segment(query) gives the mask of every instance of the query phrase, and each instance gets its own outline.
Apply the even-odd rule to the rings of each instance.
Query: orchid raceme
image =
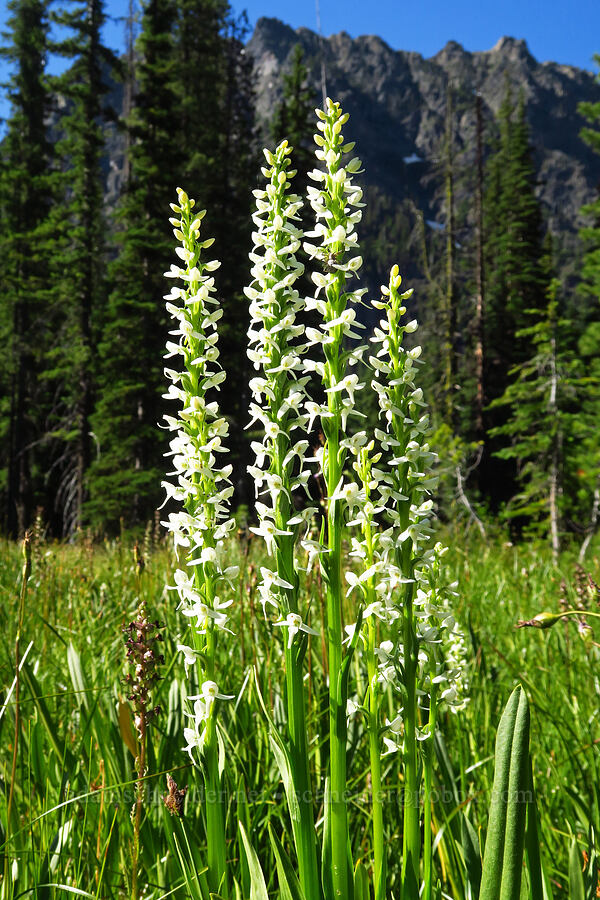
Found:
[[[325,167],[309,174],[319,186],[308,188],[310,202],[316,217],[315,230],[306,235],[315,242],[304,242],[304,248],[314,264],[320,264],[311,275],[316,287],[315,297],[307,299],[307,308],[316,310],[322,319],[319,329],[306,329],[307,337],[314,351],[319,351],[323,358],[305,361],[305,369],[316,373],[321,378],[327,401],[318,411],[313,405],[307,408],[311,418],[318,413],[325,443],[316,455],[327,490],[327,553],[322,556],[322,566],[327,589],[327,643],[329,674],[330,755],[330,779],[326,810],[327,827],[332,839],[327,842],[323,873],[325,894],[347,898],[353,897],[353,876],[348,857],[348,817],[346,796],[347,682],[350,649],[343,654],[342,601],[344,590],[342,575],[342,537],[345,513],[352,498],[353,487],[346,490],[343,473],[350,442],[345,436],[349,417],[355,415],[355,393],[363,388],[356,373],[349,370],[361,360],[363,348],[347,344],[359,337],[355,309],[365,290],[352,290],[350,284],[362,264],[355,228],[361,217],[362,191],[352,183],[352,174],[360,170],[360,159],[348,157],[355,145],[344,143],[342,128],[349,117],[328,98],[325,111],[317,110],[319,134],[315,135],[316,155]]]
[[[304,304],[293,285],[305,269],[294,256],[300,245],[301,231],[294,225],[302,202],[290,190],[290,148],[285,140],[273,154],[267,150],[265,154],[269,167],[263,169],[263,175],[269,180],[265,190],[255,189],[256,211],[253,215],[255,248],[251,254],[253,283],[244,290],[251,302],[248,357],[260,374],[250,380],[253,401],[250,408],[251,424],[257,420],[264,429],[263,441],[252,443],[256,463],[249,467],[260,502],[256,505],[260,526],[251,530],[266,540],[269,551],[278,561],[277,576],[263,569],[263,604],[270,603],[284,612],[297,612],[297,578],[292,550],[300,525],[306,528],[315,510],[310,505],[295,515],[292,499],[292,492],[305,488],[310,474],[304,464],[308,442],[302,436],[306,429],[308,418],[304,411],[308,378],[303,371],[302,347],[298,343],[305,327],[295,321]],[[282,562],[287,553],[287,568]]]
[[[203,262],[200,253],[212,245],[212,239],[199,242],[199,231],[204,212],[193,213],[194,203],[183,190],[178,189],[178,205],[172,203],[174,235],[181,244],[175,249],[182,265],[172,265],[166,276],[183,284],[173,286],[166,297],[167,309],[177,325],[169,334],[175,340],[168,341],[166,358],[182,357],[182,369],[164,369],[171,384],[165,398],[179,402],[178,416],[165,416],[166,427],[175,434],[170,443],[175,481],[164,482],[168,500],[178,500],[184,509],[169,515],[165,525],[173,535],[176,551],[186,553],[186,565],[174,573],[174,587],[179,597],[179,606],[191,632],[191,646],[180,644],[186,668],[201,666],[195,682],[200,683],[200,694],[189,698],[195,702],[187,714],[192,723],[185,730],[186,749],[194,762],[201,764],[207,791],[206,814],[210,890],[227,896],[225,821],[219,771],[219,740],[216,720],[218,700],[230,699],[230,695],[220,694],[215,669],[217,634],[226,629],[228,601],[221,598],[237,575],[237,567],[227,566],[225,540],[236,524],[229,514],[228,501],[234,490],[229,481],[231,466],[220,463],[217,457],[227,451],[223,443],[228,433],[228,426],[212,396],[226,376],[218,366],[217,325],[222,313],[214,296],[215,288],[212,273],[220,264],[214,260]]]
[[[391,603],[392,593],[389,587],[389,576],[387,554],[382,551],[380,538],[381,533],[376,524],[376,518],[384,511],[384,507],[374,503],[381,473],[376,467],[381,458],[381,453],[374,453],[374,441],[370,441],[367,445],[355,448],[356,458],[353,465],[360,483],[359,495],[356,499],[358,509],[353,520],[347,524],[360,527],[361,539],[353,537],[351,555],[359,560],[363,571],[358,577],[351,570],[345,574],[352,590],[356,586],[361,589],[365,605],[362,619],[366,621],[365,652],[368,680],[368,688],[365,706],[369,746],[373,812],[372,826],[373,836],[373,879],[375,900],[383,900],[386,894],[386,859],[382,794],[380,705],[381,701],[381,686],[378,675],[378,661],[376,650],[379,622],[391,625],[400,614]]]
[[[381,446],[391,457],[378,489],[390,524],[379,538],[387,558],[390,583],[404,584],[398,607],[404,624],[394,640],[385,642],[379,649],[381,683],[396,686],[403,699],[402,717],[405,770],[405,785],[402,882],[405,895],[410,896],[419,891],[419,864],[421,845],[419,814],[419,765],[417,757],[417,741],[433,736],[437,699],[447,700],[450,704],[463,699],[461,640],[448,606],[449,594],[441,586],[440,560],[444,550],[438,545],[432,549],[426,548],[431,536],[433,503],[429,495],[435,483],[431,468],[435,458],[427,442],[429,422],[421,389],[414,384],[421,351],[419,346],[409,350],[402,346],[403,334],[416,332],[416,320],[402,322],[412,290],[400,294],[401,279],[396,265],[392,270],[388,286],[382,287],[383,300],[373,304],[384,313],[371,341],[379,348],[369,361],[376,372],[371,384],[377,395],[385,430],[375,431]],[[427,731],[420,730],[417,699],[425,687],[430,687],[430,716]],[[444,661],[438,648],[442,632],[450,649],[448,662]],[[425,846],[426,860],[430,855],[430,844]],[[394,741],[387,738],[388,749],[393,749]],[[431,835],[426,828],[425,839],[430,842]]]
[[[303,665],[306,635],[319,633],[302,619],[307,613],[299,610],[299,578],[295,547],[299,529],[306,530],[315,509],[309,506],[296,514],[293,504],[293,492],[306,487],[309,473],[303,466],[308,442],[300,436],[306,429],[308,418],[303,409],[308,378],[303,372],[302,348],[298,342],[305,328],[295,320],[304,304],[293,285],[304,270],[295,255],[300,246],[301,231],[294,225],[301,202],[290,190],[290,148],[284,140],[273,153],[265,149],[267,165],[262,171],[267,181],[266,189],[253,191],[256,199],[254,249],[251,254],[253,283],[244,290],[250,300],[249,358],[259,374],[249,382],[252,392],[251,417],[264,428],[263,440],[252,444],[256,459],[250,469],[260,501],[256,505],[260,526],[251,530],[264,538],[276,569],[261,568],[260,598],[265,614],[270,606],[279,612],[280,620],[273,623],[286,631],[285,654],[288,740],[287,748],[299,815],[292,818],[301,885],[307,900],[318,900],[320,892],[315,836],[315,822],[309,768]]]

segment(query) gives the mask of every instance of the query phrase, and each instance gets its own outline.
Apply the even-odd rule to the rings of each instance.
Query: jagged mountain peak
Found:
[[[530,60],[535,63],[536,61],[530,52],[528,45],[525,39],[520,39],[508,36],[503,36],[497,42],[491,50],[486,52],[500,54],[514,58],[520,58]]]
[[[317,103],[321,93],[321,60],[324,53],[328,95],[341,101],[351,116],[349,131],[358,144],[365,168],[363,179],[400,203],[409,198],[435,222],[442,216],[442,192],[437,192],[434,171],[443,143],[447,85],[450,81],[455,94],[455,139],[459,165],[473,165],[475,137],[475,93],[481,94],[485,122],[488,127],[503,101],[507,77],[515,94],[524,96],[539,177],[539,193],[554,232],[573,231],[581,224],[579,209],[592,198],[600,178],[600,159],[578,137],[584,123],[576,108],[581,100],[600,101],[600,86],[591,72],[554,63],[538,63],[523,39],[504,36],[488,51],[469,52],[453,39],[429,60],[414,51],[392,49],[381,37],[370,35],[352,38],[345,31],[322,40],[307,27],[295,30],[277,19],[260,18],[248,47],[255,57],[259,119],[265,127],[281,94],[281,73],[289,67],[293,45],[301,43]],[[418,166],[405,162],[416,157],[423,163]]]

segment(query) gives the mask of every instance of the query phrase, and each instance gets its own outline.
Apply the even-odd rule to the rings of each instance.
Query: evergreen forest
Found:
[[[248,23],[226,0],[129,0],[121,22],[124,53],[107,46],[105,0],[11,0],[1,41],[8,111],[0,137],[0,628],[0,900],[77,896],[101,900],[597,900],[600,826],[598,628],[600,610],[600,183],[570,223],[547,207],[527,83],[496,63],[528,52],[523,41],[502,38],[477,71],[498,71],[493,96],[448,74],[431,89],[434,64],[417,55],[426,90],[437,95],[427,162],[403,147],[381,181],[368,181],[361,157],[366,131],[343,88],[322,36],[269,19],[264,34],[288,34],[283,66],[253,55]],[[600,81],[586,72],[573,116],[585,126],[572,141],[600,166]],[[412,191],[394,195],[389,186],[419,164],[438,206]],[[402,54],[367,35],[359,50]],[[267,104],[258,87],[265,73],[275,84]]]
[[[17,538],[41,515],[53,536],[68,537],[85,527],[97,535],[146,526],[160,503],[167,438],[158,425],[166,410],[162,356],[168,328],[163,296],[172,238],[165,213],[180,184],[208,211],[206,223],[218,258],[228,258],[221,272],[223,367],[237,375],[222,392],[222,408],[231,425],[236,505],[251,506],[252,486],[247,477],[247,301],[243,294],[251,241],[251,204],[260,154],[251,57],[245,51],[247,27],[224,0],[159,0],[130,6],[123,23],[127,51],[120,58],[102,43],[103,2],[57,4],[39,0],[13,0],[2,50],[8,64],[10,109],[1,146],[0,199],[2,294],[0,325],[5,350],[0,365],[0,504],[3,533]],[[445,197],[444,234],[426,234],[422,211],[396,209],[383,195],[371,193],[365,226],[366,281],[377,292],[383,256],[421,228],[422,236],[413,247],[423,344],[431,361],[427,376],[439,448],[446,461],[438,499],[442,518],[459,512],[473,522],[499,515],[514,534],[545,534],[556,552],[567,535],[583,542],[595,530],[600,496],[600,452],[593,429],[597,408],[596,343],[600,339],[598,199],[583,210],[589,224],[580,232],[578,272],[564,276],[560,234],[551,234],[538,199],[525,100],[506,78],[503,103],[494,121],[483,115],[476,91],[471,101],[478,122],[469,239],[463,243],[465,213],[457,199],[462,167],[453,147],[453,84],[447,83],[447,131],[440,143],[439,182]],[[294,50],[269,127],[273,146],[284,137],[296,148],[296,191],[303,193],[311,165],[312,117],[316,102],[299,44]],[[124,157],[110,203],[107,199],[111,142],[116,132],[124,137]],[[583,139],[597,149],[600,105],[588,102],[581,111],[590,122]],[[60,77],[47,74],[49,56],[64,56],[68,64]]]

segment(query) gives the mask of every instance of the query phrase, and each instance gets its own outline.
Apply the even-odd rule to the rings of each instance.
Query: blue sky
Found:
[[[594,53],[600,53],[600,0],[477,0],[374,0],[320,0],[322,31],[327,36],[345,29],[353,37],[363,34],[378,34],[395,49],[414,50],[427,57],[435,54],[450,40],[455,40],[471,51],[491,49],[502,35],[526,39],[533,55],[540,61],[550,60],[596,70],[591,61]],[[235,10],[246,8],[252,25],[262,15],[278,17],[294,27],[305,26],[316,30],[315,0],[249,0],[245,3],[232,2]]]
[[[472,0],[428,0],[424,2],[413,0],[319,0],[322,29],[325,36],[344,30],[354,37],[363,34],[378,34],[394,48],[417,51],[427,57],[433,55],[451,39],[458,41],[469,51],[490,49],[502,35],[525,39],[533,55],[540,61],[551,60],[597,71],[598,67],[592,61],[593,53],[600,53],[600,0]],[[236,12],[247,10],[252,27],[261,15],[277,17],[295,28],[303,26],[316,30],[316,0],[233,0],[232,5]],[[106,27],[105,40],[115,51],[123,48],[123,24],[119,19],[127,10],[127,0],[106,0],[106,12],[113,19]],[[3,30],[7,15],[6,0],[0,0],[0,30]],[[0,96],[0,117],[7,114],[6,102]],[[7,76],[3,61],[0,65],[0,81]]]

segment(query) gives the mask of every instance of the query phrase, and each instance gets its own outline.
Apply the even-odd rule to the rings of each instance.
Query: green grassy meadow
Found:
[[[69,895],[118,898],[130,892],[136,738],[127,693],[123,626],[134,619],[140,595],[145,598],[150,616],[162,624],[164,663],[151,699],[161,710],[149,727],[149,745],[140,846],[140,897],[194,897],[203,868],[204,826],[199,792],[202,783],[185,752],[183,698],[192,691],[177,644],[185,643],[187,623],[176,611],[176,591],[169,591],[175,556],[150,529],[140,546],[144,567],[136,565],[132,540],[124,538],[97,544],[82,538],[72,546],[35,539],[20,642],[19,718],[15,778],[11,779],[15,733],[15,692],[5,701],[15,674],[15,641],[22,562],[19,545],[2,543],[0,575],[0,683],[1,687],[0,754],[3,897],[63,897]],[[458,582],[456,615],[466,635],[469,652],[470,702],[461,713],[442,713],[436,747],[433,825],[437,840],[432,864],[444,895],[460,900],[472,896],[467,871],[478,865],[477,845],[484,842],[491,787],[496,726],[514,685],[524,685],[531,705],[531,748],[543,864],[554,898],[570,897],[600,824],[598,648],[591,633],[580,634],[575,620],[544,630],[514,626],[544,610],[558,610],[565,597],[572,608],[582,602],[598,608],[598,593],[576,569],[576,555],[565,554],[556,568],[543,546],[513,546],[497,537],[484,541],[473,532],[447,534],[449,578]],[[241,850],[238,821],[243,823],[266,873],[273,871],[269,826],[292,854],[289,821],[278,770],[269,743],[265,706],[276,722],[284,716],[282,677],[283,631],[267,625],[255,593],[263,552],[259,539],[231,541],[231,558],[242,567],[230,621],[234,634],[224,634],[219,645],[220,687],[237,698],[222,706],[223,750],[228,798],[228,861],[243,898],[252,898],[248,868]],[[349,761],[353,854],[368,870],[370,857],[368,750],[362,730],[349,725]],[[312,769],[321,788],[328,750],[319,739],[321,719],[328,714],[322,639],[311,635],[309,649],[309,742]],[[384,757],[385,820],[391,897],[398,875],[402,829],[401,785],[393,753]],[[184,816],[171,815],[164,802],[167,772],[186,793]],[[314,571],[303,587],[311,594],[312,622],[318,622],[324,587]],[[600,581],[599,560],[590,547],[585,567],[594,582]],[[267,886],[270,896],[280,896],[274,874]],[[360,690],[361,671],[355,666],[355,690]],[[11,790],[9,840],[6,844],[8,804]]]

